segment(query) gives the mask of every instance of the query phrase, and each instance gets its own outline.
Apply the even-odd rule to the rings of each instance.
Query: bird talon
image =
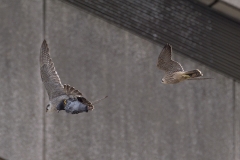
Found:
[[[64,101],[64,105],[68,104],[67,103],[66,98]]]

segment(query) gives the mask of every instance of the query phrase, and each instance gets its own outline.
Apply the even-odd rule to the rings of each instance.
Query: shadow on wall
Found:
[[[0,160],[8,160],[6,159],[5,159],[1,157],[0,156]]]

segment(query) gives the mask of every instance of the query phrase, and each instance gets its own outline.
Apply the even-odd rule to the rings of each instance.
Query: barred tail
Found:
[[[87,106],[88,110],[93,110],[94,108],[94,106],[93,105],[89,105]]]

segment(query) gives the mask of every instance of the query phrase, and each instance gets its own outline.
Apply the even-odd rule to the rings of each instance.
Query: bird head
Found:
[[[46,111],[47,113],[50,109],[50,105],[49,103],[46,107]]]
[[[165,79],[163,77],[161,81],[164,85],[165,84],[167,83]]]

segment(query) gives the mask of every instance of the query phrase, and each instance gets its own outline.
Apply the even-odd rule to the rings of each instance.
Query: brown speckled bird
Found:
[[[158,67],[161,71],[162,69],[165,73],[164,77],[162,79],[162,83],[167,84],[173,84],[178,83],[182,81],[187,80],[212,79],[210,78],[198,78],[202,76],[204,76],[203,75],[200,70],[197,69],[189,71],[184,71],[183,68],[180,63],[177,62],[171,59],[172,49],[171,45],[167,44],[166,44],[162,50],[158,58],[157,68]]]
[[[49,98],[49,103],[46,108],[46,111],[53,110],[64,110],[68,113],[77,114],[83,112],[88,112],[89,110],[93,110],[94,108],[93,104],[83,97],[82,93],[69,85],[62,85],[61,81],[55,69],[54,64],[50,56],[48,45],[47,46],[46,40],[44,40],[41,47],[40,54],[40,66],[41,78],[44,85],[47,91]]]

